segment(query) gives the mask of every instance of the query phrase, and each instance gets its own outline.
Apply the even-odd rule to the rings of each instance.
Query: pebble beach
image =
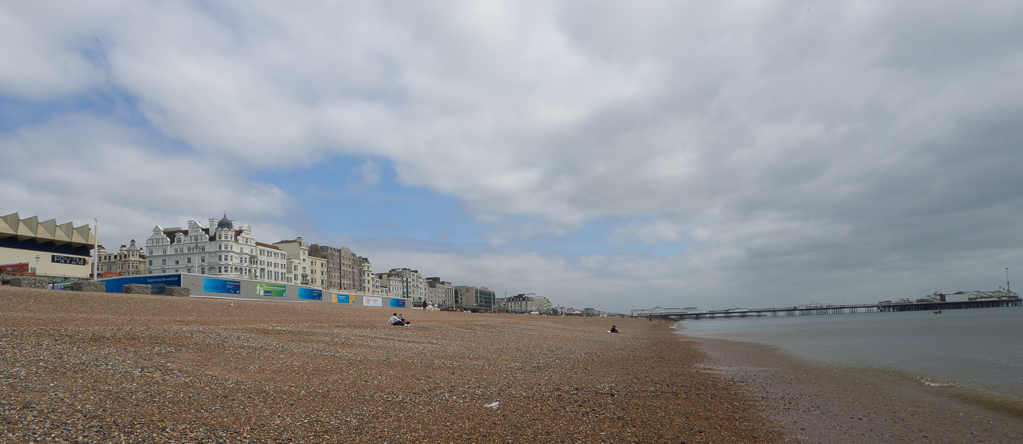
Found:
[[[673,333],[666,323],[624,318],[587,318],[436,312],[419,309],[402,310],[411,327],[385,326],[393,310],[316,302],[255,301],[57,291],[1,287],[0,296],[0,442],[164,443],[333,442],[523,442],[609,443],[784,442],[792,440],[739,385],[706,367],[704,351]],[[607,333],[613,323],[622,333]]]
[[[781,442],[818,443],[941,442],[1013,443],[1023,441],[1021,416],[973,404],[882,375],[801,360],[761,345],[683,336],[670,323],[626,318],[585,318],[437,312],[414,309],[402,310],[411,327],[385,326],[393,310],[316,302],[256,301],[76,292],[0,287],[0,443],[45,442],[92,443],[281,443],[364,442],[736,443]],[[620,334],[606,332],[614,323]]]

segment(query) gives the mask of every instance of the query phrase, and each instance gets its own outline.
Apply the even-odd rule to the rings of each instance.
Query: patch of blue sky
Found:
[[[50,121],[56,116],[74,113],[104,116],[121,116],[125,114],[141,117],[137,110],[134,99],[129,95],[108,84],[97,88],[93,88],[49,99],[35,100],[20,98],[13,94],[0,94],[0,131],[8,132],[16,128],[35,126]],[[105,54],[101,51],[99,41],[95,39],[85,39],[85,43],[79,51],[80,56],[99,70],[106,70],[108,65]],[[134,112],[127,113],[120,111],[126,106]]]
[[[0,133],[10,133],[22,128],[28,128],[46,123],[64,116],[83,115],[111,122],[140,131],[148,141],[148,148],[162,150],[166,152],[190,152],[195,150],[179,140],[169,139],[160,131],[153,127],[144,114],[139,110],[137,98],[125,89],[112,85],[101,87],[71,95],[47,100],[29,100],[10,96],[0,95]]]
[[[422,187],[405,187],[398,182],[392,162],[386,158],[357,156],[333,156],[317,162],[309,167],[255,174],[252,179],[259,181],[269,180],[292,198],[307,219],[316,225],[319,232],[326,234],[339,234],[363,238],[386,237],[401,237],[423,241],[469,244],[483,242],[478,233],[479,228],[471,216],[464,212],[460,203],[456,198],[434,192]],[[363,168],[368,160],[374,165],[375,180],[369,182],[365,180]]]
[[[82,94],[44,101],[28,100],[4,95],[0,95],[0,132],[10,132],[19,128],[35,126],[50,121],[56,116],[75,113],[100,114],[100,115],[109,114],[109,102],[103,94]]]

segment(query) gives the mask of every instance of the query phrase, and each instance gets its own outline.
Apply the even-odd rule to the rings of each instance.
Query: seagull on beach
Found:
[[[483,407],[497,409],[500,403],[500,400],[498,400],[494,402],[489,404],[484,404]]]

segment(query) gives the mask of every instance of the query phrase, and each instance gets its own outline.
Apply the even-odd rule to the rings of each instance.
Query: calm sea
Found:
[[[1023,307],[946,310],[941,314],[932,314],[928,311],[889,313],[865,313],[683,321],[681,333],[694,336],[726,339],[772,345],[797,356],[843,366],[884,370],[903,375],[932,387],[958,388],[957,395],[1023,413]]]

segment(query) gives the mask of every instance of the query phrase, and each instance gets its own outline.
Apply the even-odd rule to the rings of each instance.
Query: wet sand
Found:
[[[878,371],[838,367],[787,355],[770,346],[732,341],[681,336],[690,344],[705,352],[709,358],[701,365],[710,373],[720,375],[733,381],[749,396],[760,403],[762,411],[787,433],[788,438],[796,442],[819,443],[1023,443],[1023,416],[956,399],[954,391],[931,387],[896,374]]]
[[[412,309],[403,310],[412,327],[392,327],[383,325],[394,310],[314,302],[248,301],[1,288],[0,296],[0,442],[617,442],[784,442],[789,440],[754,401],[722,373],[710,371],[695,343],[672,333],[665,323],[617,318],[586,318],[429,312]],[[606,333],[616,323],[622,334]],[[483,406],[501,400],[496,409]]]

